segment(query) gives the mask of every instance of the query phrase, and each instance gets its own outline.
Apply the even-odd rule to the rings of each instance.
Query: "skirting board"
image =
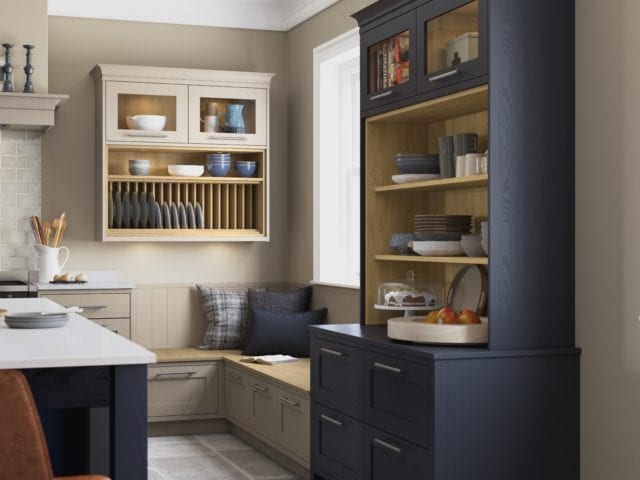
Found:
[[[163,436],[186,435],[230,432],[230,423],[224,419],[213,419],[211,420],[192,420],[164,422],[156,422],[148,423],[148,437]]]

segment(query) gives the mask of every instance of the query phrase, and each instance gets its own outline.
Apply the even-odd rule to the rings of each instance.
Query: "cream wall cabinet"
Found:
[[[130,339],[131,323],[131,289],[118,289],[116,290],[88,290],[84,291],[50,290],[38,293],[40,297],[47,298],[65,307],[82,307],[81,315],[110,330],[126,338]]]
[[[96,156],[98,160],[97,177],[96,235],[99,241],[269,241],[269,96],[272,73],[219,71],[112,65],[97,65],[92,71],[96,84]],[[166,126],[160,131],[127,129],[127,116],[141,115],[166,115]],[[223,152],[231,154],[231,168],[225,176],[211,176],[206,170],[207,154]],[[203,165],[206,173],[200,177],[169,176],[168,165]],[[150,163],[149,175],[131,175],[128,167],[129,159],[147,159]],[[238,161],[255,161],[257,171],[249,177],[241,177],[235,167]],[[208,132],[203,119],[212,109],[218,112],[216,118],[220,120],[218,131]],[[239,105],[242,111],[243,125],[231,120],[229,105]]]
[[[216,418],[220,416],[220,396],[219,372],[223,362],[209,362],[205,363],[182,363],[157,365],[148,367],[149,406],[148,411],[149,421],[185,420],[194,419]]]

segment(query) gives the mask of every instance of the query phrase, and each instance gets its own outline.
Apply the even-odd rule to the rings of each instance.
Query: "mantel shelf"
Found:
[[[156,183],[189,184],[210,184],[253,185],[264,183],[262,178],[246,177],[190,177],[168,176],[158,176],[108,175],[108,182],[139,183]]]
[[[466,177],[441,179],[435,180],[428,180],[401,184],[387,185],[375,187],[374,192],[404,192],[427,191],[436,191],[460,189],[479,187],[484,187],[488,185],[488,174],[484,174]]]
[[[43,130],[47,130],[54,125],[54,111],[70,97],[66,95],[42,94],[35,93],[31,94],[14,92],[0,92],[0,126],[20,129]]]
[[[488,265],[488,257],[470,257],[462,256],[458,257],[450,256],[425,256],[403,255],[375,255],[375,260],[382,261],[421,263],[433,263],[456,264]]]

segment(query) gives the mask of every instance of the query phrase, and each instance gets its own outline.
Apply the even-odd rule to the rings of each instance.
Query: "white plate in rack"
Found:
[[[392,339],[427,344],[464,345],[479,345],[488,343],[488,321],[487,317],[481,317],[481,324],[431,324],[422,322],[423,316],[411,316],[409,317],[402,317],[392,318],[387,321],[387,336]]]

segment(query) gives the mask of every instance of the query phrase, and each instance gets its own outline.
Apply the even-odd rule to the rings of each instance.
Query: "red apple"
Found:
[[[460,323],[465,324],[477,324],[481,323],[481,321],[477,314],[473,310],[469,309],[463,309],[459,315],[459,319]]]
[[[438,313],[438,318],[445,324],[458,324],[459,320],[458,316],[452,308],[446,307],[441,308]]]
[[[438,317],[438,311],[434,310],[435,311],[431,311],[428,315],[427,314],[424,320],[424,323],[428,323],[433,324],[438,323],[439,318]]]

